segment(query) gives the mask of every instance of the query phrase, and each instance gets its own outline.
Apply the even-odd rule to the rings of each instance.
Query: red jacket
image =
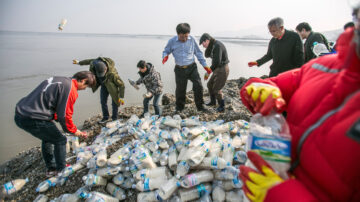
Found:
[[[274,77],[264,80],[256,78],[250,79],[241,90],[242,101],[250,110],[249,105],[243,97],[243,89],[252,82],[263,82],[279,87],[287,104],[287,119],[292,137],[292,162],[298,157],[299,141],[301,137],[308,134],[301,148],[300,163],[294,170],[295,179],[288,180],[270,189],[267,194],[265,201],[360,201],[360,143],[347,135],[348,130],[360,119],[360,61],[355,52],[355,45],[351,41],[353,34],[353,30],[348,31],[339,38],[338,42],[343,44],[338,54],[324,56],[310,61],[298,69],[286,72]]]

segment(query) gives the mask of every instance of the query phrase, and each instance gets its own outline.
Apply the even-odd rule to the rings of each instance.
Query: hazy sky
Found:
[[[284,19],[286,28],[294,29],[298,23],[305,21],[310,23],[314,31],[327,31],[342,28],[345,23],[351,20],[351,10],[346,0],[220,0],[0,0],[0,30],[26,31],[57,32],[57,26],[63,17],[69,21],[63,31],[69,33],[109,33],[132,34],[157,34],[174,35],[176,25],[181,22],[188,22],[192,28],[191,34],[198,35],[204,32],[215,33],[260,28],[265,28],[269,20],[274,17],[280,17]]]

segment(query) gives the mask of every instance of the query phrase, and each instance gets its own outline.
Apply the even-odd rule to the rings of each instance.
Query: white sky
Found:
[[[192,26],[191,34],[200,35],[204,32],[213,33],[244,30],[262,27],[265,29],[269,20],[274,17],[282,17],[285,22],[285,28],[294,29],[298,23],[305,21],[311,25],[314,31],[324,31],[341,29],[345,23],[351,20],[351,10],[346,0],[220,0],[0,0],[0,30],[53,32],[57,32],[57,26],[62,18],[66,18],[68,22],[63,32],[74,33],[108,33],[131,34],[152,34],[175,35],[175,26],[181,22],[187,22]]]

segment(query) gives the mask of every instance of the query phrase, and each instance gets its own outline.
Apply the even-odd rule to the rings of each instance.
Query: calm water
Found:
[[[174,60],[171,56],[165,65],[161,64],[162,51],[171,36],[99,35],[81,34],[0,32],[0,93],[1,97],[0,110],[0,164],[26,149],[40,144],[40,141],[17,127],[13,120],[15,106],[18,101],[29,93],[42,81],[53,75],[60,76],[71,76],[76,72],[82,70],[88,70],[88,66],[72,65],[72,59],[85,59],[103,56],[110,57],[115,61],[118,72],[126,84],[128,78],[138,79],[136,64],[141,59],[151,62],[161,74],[164,85],[164,92],[175,93],[174,71]],[[218,40],[223,41],[228,51],[230,62],[230,72],[229,79],[235,79],[241,77],[260,76],[268,73],[270,62],[261,67],[248,68],[246,62],[259,58],[266,52],[268,40],[251,40],[224,38]],[[74,121],[76,125],[81,126],[86,118],[101,113],[99,91],[93,93],[89,90],[85,91],[79,91],[79,95],[74,108]],[[142,104],[142,94],[146,92],[144,87],[137,91],[129,85],[126,85],[125,98],[126,106]],[[202,76],[205,72],[202,68],[198,70]],[[188,85],[189,91],[193,85]]]

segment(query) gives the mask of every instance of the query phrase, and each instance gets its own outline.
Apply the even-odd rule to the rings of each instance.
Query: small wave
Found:
[[[34,74],[32,75],[27,75],[15,77],[11,77],[2,79],[0,79],[0,82],[2,82],[14,80],[20,80],[32,78],[39,77],[46,77],[44,76],[48,77],[52,75],[46,74]]]

